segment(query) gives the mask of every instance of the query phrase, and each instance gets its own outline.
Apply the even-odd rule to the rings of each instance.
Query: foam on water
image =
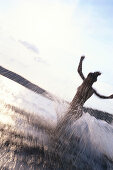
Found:
[[[75,121],[73,116],[68,125],[67,123],[59,139],[56,140],[55,135],[53,131],[56,126],[57,120],[61,119],[68,108],[68,104],[61,100],[52,101],[40,95],[36,94],[12,81],[9,80],[0,76],[0,89],[1,93],[0,98],[0,133],[1,137],[0,140],[1,144],[0,151],[0,166],[2,170],[2,168],[23,169],[35,169],[39,168],[46,169],[52,169],[52,167],[59,169],[92,169],[94,170],[113,169],[113,126],[101,120],[98,120],[92,116],[89,115],[89,113],[84,113],[82,117]],[[43,145],[43,150],[39,148]],[[43,156],[43,152],[45,153]],[[57,156],[54,155],[57,154]]]

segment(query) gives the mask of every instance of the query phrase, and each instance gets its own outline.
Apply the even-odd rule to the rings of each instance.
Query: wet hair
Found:
[[[97,77],[102,74],[100,72],[96,72],[92,73],[92,72],[88,74],[87,78],[91,80],[92,82],[96,82],[97,81]]]

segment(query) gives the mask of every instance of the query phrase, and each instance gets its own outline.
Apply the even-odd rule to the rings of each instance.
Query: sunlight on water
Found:
[[[113,170],[113,152],[111,148],[113,148],[113,127],[104,121],[98,120],[92,116],[88,113],[84,113],[82,117],[76,121],[75,117],[71,117],[67,123],[66,123],[58,138],[56,138],[57,132],[56,130],[56,134],[53,133],[56,126],[56,123],[62,119],[68,108],[69,104],[61,100],[52,101],[40,95],[36,94],[29,90],[21,86],[14,82],[0,76],[0,89],[1,93],[0,98],[0,141],[1,145],[0,150],[0,169],[10,169],[14,170],[23,169],[27,170],[44,169],[44,168],[48,170],[53,169],[63,170],[67,169],[74,170],[81,170],[85,169],[90,170]]]
[[[38,95],[30,90],[22,86],[17,83],[6,78],[1,76],[0,79],[1,82],[0,87],[1,91],[0,100],[5,102],[6,103],[20,108],[30,113],[37,115],[42,115],[43,119],[44,119],[48,122],[54,124],[52,125],[56,124],[57,116],[54,107],[55,107],[55,103],[48,99],[40,95]]]
[[[4,124],[13,125],[15,125],[15,123],[12,117],[13,113],[14,112],[10,109],[6,108],[3,102],[1,100],[0,103],[0,122]]]
[[[14,125],[14,122],[10,116],[6,115],[0,113],[0,122],[4,124]]]
[[[2,89],[1,92],[0,99],[7,103],[12,104],[16,103],[15,102],[15,97],[18,96],[21,90],[21,86],[14,82],[8,79],[1,76],[0,79],[0,88]]]

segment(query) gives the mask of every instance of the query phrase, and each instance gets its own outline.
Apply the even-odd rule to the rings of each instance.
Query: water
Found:
[[[8,79],[0,76],[0,144],[0,169],[29,170],[29,169],[34,170],[41,169],[46,170],[75,170],[81,170],[85,169],[92,170],[113,170],[113,126],[101,120],[98,120],[92,116],[87,113],[83,113],[83,116],[76,121],[75,120],[74,116],[65,124],[63,129],[58,137],[56,129],[57,123],[63,116],[68,108],[68,104],[61,100],[52,101],[27,89]]]

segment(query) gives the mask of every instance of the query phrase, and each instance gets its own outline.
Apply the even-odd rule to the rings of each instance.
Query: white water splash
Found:
[[[44,120],[44,124],[46,125],[48,124],[56,126],[57,122],[57,116],[59,116],[58,119],[61,119],[66,111],[69,105],[65,102],[61,100],[52,101],[25,88],[12,81],[5,78],[1,76],[0,79],[0,91],[1,89],[0,102],[1,100],[0,106],[1,110],[0,121],[3,124],[9,124],[12,128],[11,132],[16,133],[22,135],[26,137],[30,135],[32,138],[31,142],[33,143],[33,140],[37,140],[41,145],[41,141],[46,147],[48,144],[49,138],[48,134],[44,131],[36,127],[37,126],[38,118],[43,118],[40,120]],[[67,151],[66,156],[65,154],[67,160],[71,160],[73,162],[73,166],[77,164],[76,159],[81,156],[81,161],[85,161],[91,165],[95,164],[95,168],[93,167],[92,169],[102,169],[100,162],[99,162],[98,167],[94,161],[94,160],[98,161],[97,158],[101,159],[103,155],[113,162],[113,126],[101,120],[98,120],[92,116],[91,117],[88,113],[84,113],[82,117],[76,121],[72,120],[71,125],[67,129],[67,141],[72,138],[72,141],[67,145],[70,149],[75,141],[74,147],[71,153]],[[12,105],[17,107],[26,111],[26,113],[22,112],[22,114],[12,111],[12,109],[4,106],[4,103]],[[75,143],[76,145],[76,137],[80,138],[80,147],[82,148],[77,156],[73,155],[76,149]],[[86,157],[85,154],[90,156],[89,161]],[[28,139],[24,139],[23,142],[27,141],[26,145],[29,141]],[[26,115],[23,114],[28,114]],[[109,169],[112,167],[108,168]]]

